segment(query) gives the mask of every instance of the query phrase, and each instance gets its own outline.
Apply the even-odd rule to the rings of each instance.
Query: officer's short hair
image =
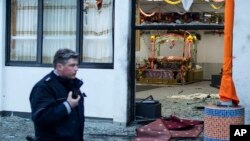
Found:
[[[57,63],[66,64],[68,60],[72,58],[74,59],[78,59],[79,55],[79,54],[72,50],[66,48],[64,49],[60,49],[56,52],[54,56],[53,63],[54,68],[56,68],[56,65]]]

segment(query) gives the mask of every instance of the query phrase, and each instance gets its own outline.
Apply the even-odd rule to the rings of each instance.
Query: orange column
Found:
[[[232,77],[232,51],[233,45],[232,47],[233,36],[233,32],[234,12],[234,0],[226,0],[225,3],[225,14],[224,18],[225,22],[224,29],[224,49],[223,68],[221,84],[219,92],[220,100],[224,102],[231,101],[235,104],[237,105],[239,102],[239,100],[236,94],[236,92],[234,84]]]

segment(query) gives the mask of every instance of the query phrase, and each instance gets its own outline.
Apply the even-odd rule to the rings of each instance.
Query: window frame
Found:
[[[136,83],[135,79],[136,75],[135,76],[136,67],[135,69],[136,63],[135,65],[136,55],[136,31],[151,30],[209,30],[213,29],[216,30],[220,30],[224,29],[224,24],[216,25],[211,25],[207,24],[203,25],[197,25],[193,24],[193,25],[182,24],[180,25],[176,24],[170,25],[172,24],[156,25],[136,25],[136,8],[138,0],[136,0],[131,2],[131,34],[130,38],[131,40],[130,44],[131,48],[129,54],[131,59],[129,61],[129,65],[131,66],[128,71],[128,75],[130,76],[128,80],[130,85],[130,92],[129,90],[130,96],[129,107],[129,113],[128,118],[131,122],[132,121],[136,120],[135,113],[135,93],[136,95],[135,89]]]
[[[8,66],[12,66],[33,67],[52,67],[52,64],[42,64],[42,59],[43,39],[43,4],[44,0],[38,0],[38,11],[37,18],[38,22],[37,27],[37,50],[36,61],[12,61],[10,60],[11,36],[11,1],[13,0],[9,0],[7,1],[6,2],[6,37],[5,41],[6,43],[5,48],[6,46],[5,57],[5,65]],[[83,16],[83,5],[85,0],[77,0],[77,9],[76,33],[76,48],[75,46],[76,52],[80,53],[79,58],[79,68],[85,68],[106,69],[114,69],[114,31],[115,21],[114,23],[115,15],[115,0],[112,1],[112,22],[112,51],[113,49],[112,56],[112,62],[110,63],[104,63],[82,62],[82,56],[83,50],[82,52],[83,40],[83,25],[84,21]]]

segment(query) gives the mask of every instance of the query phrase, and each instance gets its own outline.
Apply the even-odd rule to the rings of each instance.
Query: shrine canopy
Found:
[[[160,48],[163,44],[167,43],[170,49],[173,49],[177,44],[175,43],[180,42],[183,44],[180,47],[178,44],[178,48],[183,48],[183,53],[182,51],[183,56],[181,57],[185,58],[185,52],[187,52],[189,59],[191,56],[191,46],[195,43],[197,39],[196,35],[190,33],[186,31],[182,31],[182,33],[170,33],[154,35],[151,35],[151,47],[152,55],[156,55],[151,57],[153,58],[160,55]]]
[[[151,65],[151,69],[155,68],[154,67],[154,60],[155,58],[160,56],[160,48],[162,44],[167,43],[169,44],[169,48],[172,49],[176,46],[176,42],[180,41],[181,43],[182,41],[182,46],[180,47],[179,46],[175,48],[182,48],[181,49],[182,56],[180,55],[181,56],[183,61],[187,59],[189,59],[190,60],[192,56],[192,49],[194,49],[193,45],[197,39],[196,35],[194,35],[186,31],[181,31],[181,33],[174,33],[176,32],[171,33],[152,35],[150,36],[151,46],[151,60],[150,58]]]

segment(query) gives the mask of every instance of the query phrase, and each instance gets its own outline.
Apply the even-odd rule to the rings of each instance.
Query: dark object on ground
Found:
[[[205,109],[204,106],[195,106],[194,108],[198,110],[202,110]]]
[[[26,135],[26,140],[29,141],[39,141],[37,140],[33,137],[29,135],[27,137]]]
[[[136,99],[136,117],[141,117],[148,118],[152,119],[161,117],[161,103],[158,102],[160,101],[154,100],[152,96],[150,96],[144,99]]]
[[[217,88],[220,88],[221,81],[222,75],[220,74],[216,74],[218,75],[214,75],[210,76],[213,78],[211,78],[211,82],[210,86]]]

